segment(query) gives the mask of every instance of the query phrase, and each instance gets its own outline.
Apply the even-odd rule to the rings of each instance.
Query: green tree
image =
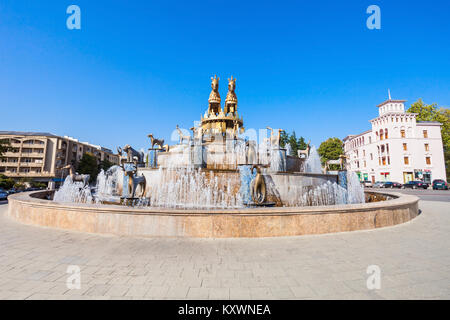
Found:
[[[338,157],[344,153],[342,141],[338,138],[334,137],[330,138],[325,141],[321,143],[317,151],[318,151],[319,155],[320,155],[322,164],[324,164],[329,160],[336,160],[340,158]],[[337,169],[333,166],[331,166],[331,169],[333,170]]]
[[[446,175],[448,181],[450,178],[450,108],[440,107],[435,103],[428,105],[423,102],[421,98],[417,99],[406,112],[412,113],[416,113],[418,114],[416,119],[419,121],[436,121],[442,123],[441,132],[443,144],[446,169]]]
[[[304,138],[301,136],[298,140],[297,142],[298,150],[306,150],[307,146],[307,143],[306,143]]]
[[[4,156],[4,153],[10,150],[10,144],[9,139],[1,139],[0,142],[0,158],[1,160]]]
[[[7,190],[13,188],[15,181],[13,179],[1,174],[0,175],[0,188]]]
[[[282,131],[280,137],[280,145],[283,149],[284,148],[289,144],[291,148],[291,152],[290,155],[295,156],[297,156],[297,151],[300,150],[305,150],[307,147],[307,145],[304,138],[302,137],[301,137],[297,139],[295,131],[294,131],[290,134],[284,131]]]
[[[291,151],[290,155],[297,155],[298,146],[298,142],[295,131],[293,131],[293,132],[289,137],[289,138],[288,142],[291,147]]]
[[[283,131],[281,131],[280,138],[280,145],[283,149],[285,147],[289,140],[289,134],[287,132]]]
[[[91,182],[95,181],[99,172],[100,172],[96,157],[91,153],[84,153],[78,165],[77,172],[81,174],[89,174],[90,176],[90,182]]]
[[[102,161],[101,161],[99,165],[99,171],[102,170],[106,171],[115,164],[113,164],[113,163],[106,159]]]

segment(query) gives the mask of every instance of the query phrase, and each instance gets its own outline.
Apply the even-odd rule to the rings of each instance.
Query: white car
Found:
[[[373,183],[372,182],[368,180],[365,180],[361,182],[364,186],[364,187],[368,188],[372,188],[373,187]]]

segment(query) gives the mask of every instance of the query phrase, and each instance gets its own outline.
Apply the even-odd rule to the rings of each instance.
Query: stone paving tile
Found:
[[[290,287],[290,288],[295,298],[305,298],[318,297],[315,291],[308,285],[302,285],[304,286],[300,286]]]
[[[191,287],[188,292],[187,295],[187,299],[197,300],[208,299],[209,297],[209,288],[197,287]]]
[[[220,288],[216,287],[218,288],[209,288],[209,299],[216,300],[226,300],[230,299],[230,289],[228,288]]]
[[[230,288],[230,299],[235,300],[247,300],[251,299],[251,295],[250,290],[249,288],[244,288],[240,287],[242,288]]]
[[[194,239],[134,238],[96,235],[23,225],[3,217],[8,205],[0,205],[0,299],[309,299],[313,298],[340,299],[450,299],[450,252],[448,248],[450,237],[450,217],[447,203],[420,201],[422,214],[412,221],[393,227],[368,231],[312,236],[251,239]],[[81,270],[81,290],[69,290],[66,285],[68,265],[78,265]],[[368,290],[366,283],[367,275],[366,270],[369,265],[378,265],[381,270],[381,289]]]

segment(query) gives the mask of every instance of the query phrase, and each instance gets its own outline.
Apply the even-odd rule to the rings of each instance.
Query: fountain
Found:
[[[175,130],[179,137],[178,144],[171,146],[164,146],[164,140],[155,138],[153,134],[148,135],[151,141],[151,147],[144,164],[142,151],[138,152],[129,145],[117,149],[121,157],[122,164],[98,175],[96,187],[89,196],[84,188],[79,188],[80,195],[74,195],[77,189],[69,183],[55,194],[54,201],[82,202],[135,204],[137,200],[152,207],[188,209],[197,208],[219,209],[228,208],[242,208],[254,206],[301,206],[330,205],[350,203],[364,203],[364,195],[362,187],[354,177],[344,179],[348,184],[339,184],[337,175],[323,175],[320,158],[315,147],[308,147],[303,158],[290,155],[290,145],[282,149],[280,141],[282,129],[265,128],[271,132],[268,138],[262,137],[259,144],[253,140],[242,139],[238,134],[243,132],[243,121],[237,112],[237,98],[235,92],[235,79],[229,79],[229,90],[223,110],[220,105],[220,96],[218,92],[218,78],[214,77],[212,81],[212,89],[209,100],[209,107],[201,121],[191,128],[193,136],[188,135],[177,124]],[[71,195],[60,195],[65,192]]]
[[[375,213],[380,207],[370,203],[365,204],[366,195],[356,173],[347,173],[344,167],[336,174],[324,173],[316,148],[308,143],[307,150],[299,152],[299,156],[291,155],[290,147],[282,148],[280,142],[281,129],[266,128],[270,131],[270,137],[266,138],[267,131],[260,131],[260,139],[250,139],[252,131],[245,131],[242,117],[238,113],[234,78],[229,79],[228,91],[223,109],[218,89],[219,78],[213,77],[208,109],[192,129],[192,136],[176,124],[175,130],[179,137],[178,143],[170,146],[150,134],[151,146],[146,156],[129,145],[118,149],[122,164],[100,172],[94,185],[90,186],[79,179],[73,180],[74,174],[69,175],[59,190],[44,195],[53,199],[51,207],[55,220],[39,220],[39,222],[59,226],[71,226],[79,230],[91,230],[104,233],[157,236],[240,237],[244,236],[255,237],[331,232],[359,229],[392,224],[394,220],[385,220],[372,214],[361,216],[365,209]],[[416,214],[416,203],[410,202],[405,210],[409,214],[400,220],[407,221]],[[71,207],[73,214],[62,220],[57,218],[57,214],[66,215],[65,210],[58,210],[62,205]],[[391,196],[378,195],[367,199],[386,199]],[[358,212],[347,217],[352,210]]]

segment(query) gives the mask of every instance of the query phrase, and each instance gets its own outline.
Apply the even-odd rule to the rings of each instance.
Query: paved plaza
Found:
[[[389,228],[324,235],[293,237],[249,239],[203,239],[131,238],[81,233],[20,224],[5,217],[8,204],[0,204],[0,299],[423,299],[450,299],[450,207],[447,201],[421,201],[420,206],[422,213],[412,221]],[[366,283],[369,276],[366,272],[369,265],[378,265],[381,271],[381,289],[368,290]],[[72,265],[80,266],[81,274],[81,289],[68,289],[66,282],[69,276],[66,269]]]

